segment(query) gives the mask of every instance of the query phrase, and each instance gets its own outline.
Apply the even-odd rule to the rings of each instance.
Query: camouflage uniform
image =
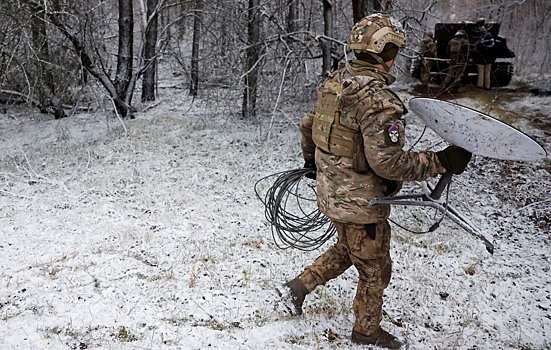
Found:
[[[457,36],[457,33],[454,38],[449,41],[447,48],[447,53],[449,56],[450,65],[449,72],[446,78],[443,83],[444,88],[453,86],[457,86],[460,82],[464,72],[468,57],[469,51],[469,43],[465,33],[463,36]]]
[[[384,197],[395,189],[395,181],[421,181],[446,171],[434,153],[429,151],[417,152],[402,151],[404,144],[404,127],[400,120],[405,110],[400,98],[387,87],[396,79],[392,76],[365,62],[353,60],[350,64],[334,72],[327,78],[321,87],[336,83],[342,83],[342,91],[339,97],[340,124],[359,132],[363,141],[365,156],[368,166],[364,171],[358,172],[351,158],[329,154],[316,147],[312,138],[312,127],[315,114],[314,109],[303,117],[300,127],[303,136],[301,144],[305,161],[311,161],[314,157],[317,168],[317,199],[320,210],[332,220],[338,231],[338,241],[300,274],[299,278],[309,292],[338,276],[351,266],[355,266],[359,273],[359,282],[353,306],[356,318],[354,330],[362,334],[371,334],[377,330],[381,321],[383,292],[389,283],[391,275],[390,240],[391,232],[387,219],[390,213],[390,205],[369,206],[370,200],[376,197]]]
[[[421,42],[420,58],[421,56],[420,78],[422,85],[425,86],[427,85],[430,79],[430,72],[435,62],[429,58],[437,58],[436,49],[436,44],[431,36],[428,37]]]

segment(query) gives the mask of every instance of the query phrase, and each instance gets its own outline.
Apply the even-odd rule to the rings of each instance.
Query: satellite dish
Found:
[[[409,101],[409,109],[413,112],[430,128],[450,144],[461,147],[474,154],[503,160],[526,161],[535,161],[543,159],[547,156],[546,150],[528,135],[501,121],[474,109],[450,102],[427,98],[414,98]]]

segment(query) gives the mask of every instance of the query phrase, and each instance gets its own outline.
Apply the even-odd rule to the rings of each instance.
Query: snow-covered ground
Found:
[[[304,316],[294,319],[276,301],[274,287],[296,275],[328,246],[307,253],[294,249],[281,250],[275,246],[261,201],[255,195],[254,184],[264,176],[302,166],[297,124],[304,110],[255,123],[238,120],[239,100],[229,101],[227,109],[215,108],[204,98],[193,101],[180,90],[162,89],[158,104],[124,123],[104,113],[79,114],[59,120],[13,108],[0,116],[0,349],[362,349],[349,340],[354,318],[351,308],[357,275],[353,268],[307,297]],[[549,158],[539,163],[506,162],[475,157],[465,173],[457,177],[452,192],[454,201],[497,247],[492,257],[478,240],[447,220],[435,233],[417,235],[393,226],[393,278],[385,296],[383,327],[407,341],[412,349],[551,349],[551,276],[550,272],[551,180]],[[523,114],[534,110],[551,112],[551,98],[522,95],[514,102],[498,93],[488,99],[493,106]],[[418,210],[398,206],[392,213],[393,221],[411,228],[432,224],[435,219]],[[520,118],[513,122],[551,149],[549,130],[537,130]],[[412,141],[423,132],[419,119],[408,115],[408,132]],[[488,103],[458,95],[458,102],[484,110]],[[428,130],[417,149],[436,144],[436,137]],[[398,87],[399,94],[408,101],[407,86]]]

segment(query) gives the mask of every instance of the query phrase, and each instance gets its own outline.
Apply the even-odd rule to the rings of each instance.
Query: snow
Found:
[[[200,98],[194,101],[177,89],[162,89],[158,104],[124,122],[104,113],[83,113],[59,120],[15,108],[0,116],[0,265],[0,349],[363,349],[349,340],[354,319],[352,305],[357,275],[353,268],[306,297],[303,316],[294,319],[277,300],[275,287],[294,277],[332,242],[312,252],[276,248],[262,204],[254,192],[254,184],[265,175],[302,167],[297,124],[304,111],[289,112],[290,118],[252,122],[238,120],[239,100],[222,109]],[[466,172],[456,178],[452,192],[454,202],[497,247],[494,256],[488,254],[482,243],[446,219],[435,233],[416,235],[393,225],[393,277],[385,296],[383,327],[408,342],[411,349],[548,349],[551,345],[551,307],[549,243],[551,180],[549,158],[537,163],[505,162],[475,157]],[[430,226],[435,218],[419,209],[395,207],[391,219],[407,227]],[[523,95],[516,101],[493,101],[519,113],[539,108],[545,113],[551,98]],[[516,126],[539,139],[551,151],[549,135],[521,119]],[[422,133],[422,124],[413,116],[407,118],[411,142]],[[441,144],[435,135],[428,130],[417,149]],[[397,92],[406,100],[411,97],[404,86]],[[459,103],[475,106],[479,102],[462,98]]]

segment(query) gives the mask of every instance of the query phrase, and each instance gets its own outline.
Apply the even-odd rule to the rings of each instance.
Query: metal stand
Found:
[[[466,219],[461,213],[445,203],[442,203],[441,198],[442,193],[449,185],[452,181],[452,174],[447,173],[442,175],[434,189],[429,192],[430,188],[425,189],[424,193],[372,199],[369,204],[371,206],[378,204],[403,205],[416,206],[425,206],[433,208],[439,211],[472,235],[482,240],[488,252],[493,255],[494,249],[493,244],[486,239],[483,234]],[[429,229],[431,233],[439,227],[438,222]]]

